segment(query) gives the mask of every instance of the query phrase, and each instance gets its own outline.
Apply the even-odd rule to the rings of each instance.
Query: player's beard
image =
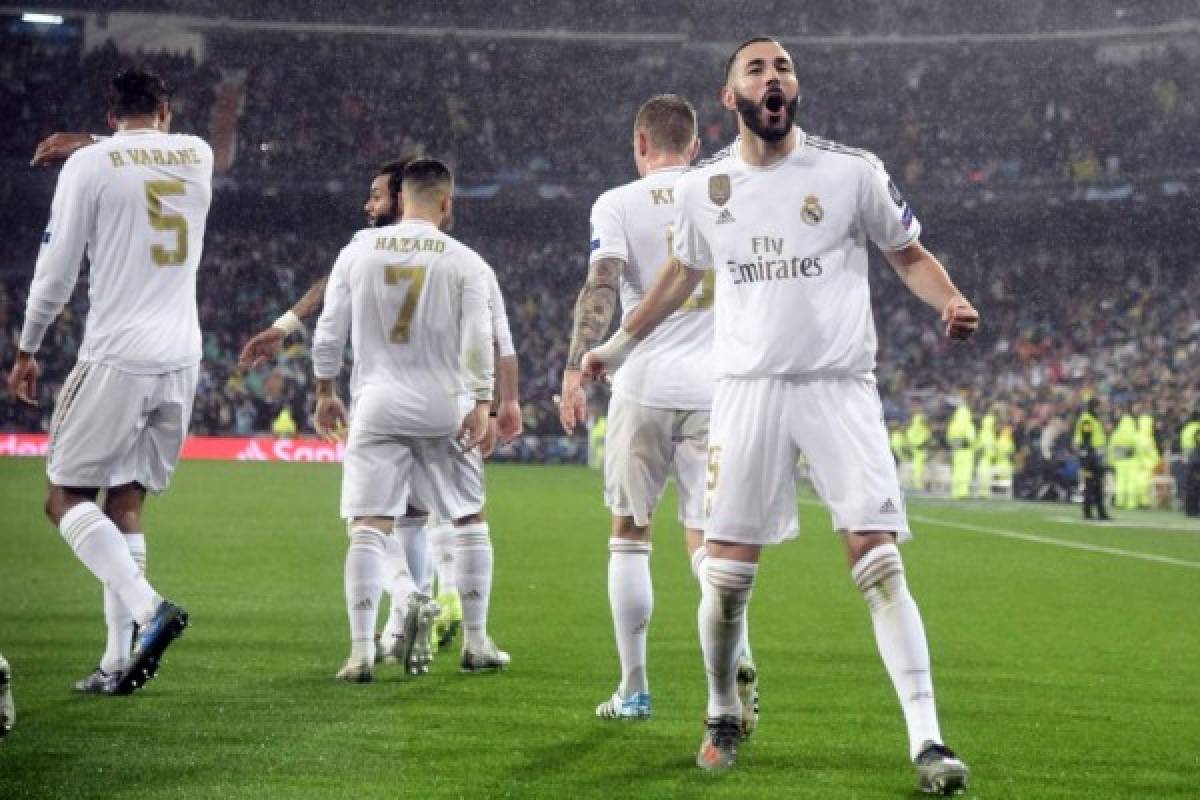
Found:
[[[799,96],[798,95],[789,102],[785,101],[781,111],[783,115],[783,119],[780,125],[773,127],[763,122],[764,112],[766,108],[765,97],[757,103],[749,98],[734,91],[736,110],[747,127],[760,138],[768,142],[775,142],[784,139],[794,126],[798,107]]]
[[[371,227],[382,227],[396,224],[399,220],[399,214],[397,213],[399,208],[399,203],[393,201],[390,207],[385,211],[378,215],[368,215],[369,222]]]

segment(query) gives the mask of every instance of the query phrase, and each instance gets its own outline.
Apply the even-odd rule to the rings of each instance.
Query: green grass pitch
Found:
[[[0,459],[0,648],[13,664],[18,726],[0,745],[0,798],[545,797],[901,798],[915,795],[899,707],[876,652],[864,603],[853,588],[826,512],[802,494],[802,539],[768,551],[751,607],[751,632],[761,673],[763,720],[733,773],[710,777],[693,766],[704,706],[704,681],[695,629],[696,594],[672,511],[661,515],[653,560],[657,604],[649,642],[654,720],[614,725],[593,718],[593,707],[612,692],[618,673],[606,599],[607,522],[597,474],[583,468],[489,467],[490,513],[497,563],[491,630],[513,657],[512,669],[499,675],[461,675],[454,657],[440,657],[424,679],[405,679],[397,668],[382,668],[374,685],[344,685],[332,679],[349,649],[341,578],[345,539],[336,511],[340,472],[334,465],[184,463],[170,492],[148,505],[150,575],[155,585],[191,610],[193,624],[148,688],[128,698],[73,697],[69,685],[94,667],[103,646],[101,591],[40,514],[44,477],[38,460]],[[1200,529],[1174,514],[1126,514],[1110,527],[1084,526],[1075,507],[915,500],[909,506],[917,539],[904,549],[911,585],[927,623],[944,734],[973,767],[973,796],[981,798],[1200,797]]]

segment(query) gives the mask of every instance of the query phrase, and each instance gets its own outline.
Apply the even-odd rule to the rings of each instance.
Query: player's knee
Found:
[[[872,611],[888,606],[907,593],[906,581],[903,563],[897,545],[891,541],[871,547],[857,560],[851,571],[852,578],[863,595]]]
[[[631,516],[613,516],[612,535],[615,538],[645,542],[649,540],[649,526],[641,526],[637,525],[635,519]]]
[[[141,531],[140,514],[144,499],[144,490],[132,487],[123,491],[110,490],[106,495],[103,511],[123,533],[136,533]]]
[[[48,489],[43,509],[50,521],[57,526],[64,515],[75,505],[81,502],[94,501],[98,493],[97,490],[80,489],[71,489],[52,485]]]

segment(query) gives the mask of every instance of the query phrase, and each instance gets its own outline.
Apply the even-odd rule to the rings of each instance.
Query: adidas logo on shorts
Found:
[[[716,219],[714,224],[723,224],[734,223],[735,219],[729,209],[727,208],[722,210]]]
[[[879,508],[879,513],[884,514],[893,514],[898,513],[898,508],[889,496]]]

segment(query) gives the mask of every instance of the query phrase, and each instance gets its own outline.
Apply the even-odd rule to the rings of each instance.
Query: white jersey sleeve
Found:
[[[94,194],[82,159],[70,158],[63,167],[57,183],[51,207],[50,220],[44,234],[28,298],[26,312],[19,345],[21,350],[31,353],[37,352],[49,327],[70,297],[79,276],[93,213]]]
[[[686,175],[675,185],[675,202],[676,212],[672,230],[673,249],[671,254],[686,267],[699,270],[713,270],[714,259],[710,247],[699,226],[696,205],[698,201],[694,196],[694,188],[695,180]]]
[[[351,258],[349,245],[341,251],[334,265],[327,283],[322,311],[315,329],[311,348],[315,374],[318,379],[332,379],[338,375],[342,366],[344,349],[350,330],[352,307],[352,295],[348,273]]]
[[[491,400],[493,395],[494,373],[494,355],[493,335],[494,313],[491,287],[497,284],[493,271],[482,259],[477,256],[468,260],[462,278],[461,326],[463,341],[463,364],[468,392],[477,400]]]
[[[489,266],[488,272],[490,279],[490,292],[492,329],[497,353],[501,358],[515,355],[515,346],[506,311],[505,301],[494,272]]]
[[[887,251],[896,251],[908,246],[919,238],[921,227],[911,208],[890,179],[881,162],[873,157],[868,160],[863,160],[862,179],[860,187],[860,223],[870,239],[881,249]]]
[[[598,196],[592,207],[590,221],[591,239],[589,245],[589,265],[602,258],[617,258],[629,263],[629,250],[622,210],[612,191]]]

